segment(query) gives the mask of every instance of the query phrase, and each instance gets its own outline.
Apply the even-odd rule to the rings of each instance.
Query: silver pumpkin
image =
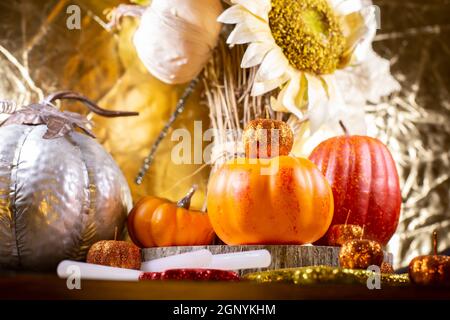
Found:
[[[113,238],[115,229],[122,230],[132,203],[129,187],[122,173],[112,158],[96,140],[84,134],[72,130],[78,124],[66,121],[73,115],[78,122],[82,116],[53,110],[51,120],[62,120],[65,129],[70,128],[61,134],[48,137],[50,129],[48,114],[37,112],[43,120],[31,122],[19,117],[21,121],[12,121],[0,127],[0,269],[20,269],[42,271],[55,270],[56,265],[63,259],[83,260],[88,249],[96,241]],[[32,106],[34,110],[54,108],[45,104]]]

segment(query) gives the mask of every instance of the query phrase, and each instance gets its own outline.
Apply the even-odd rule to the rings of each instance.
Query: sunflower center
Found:
[[[269,25],[276,43],[280,47],[292,66],[302,71],[310,72],[316,74],[328,74],[335,71],[343,54],[345,45],[345,40],[337,17],[334,13],[327,0],[272,0],[272,8],[269,14]]]

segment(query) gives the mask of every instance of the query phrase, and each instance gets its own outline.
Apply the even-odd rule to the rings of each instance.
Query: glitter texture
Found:
[[[161,272],[145,272],[140,276],[140,280],[181,280],[204,281],[238,281],[240,278],[235,272],[219,270],[209,269],[174,269]]]
[[[293,133],[289,126],[285,123],[286,122],[268,119],[257,119],[249,122],[243,133],[243,140],[246,156],[252,158],[270,158],[276,156],[288,155],[292,149],[293,141]],[[271,140],[275,137],[275,141]]]
[[[244,279],[255,281],[259,283],[276,282],[284,282],[293,283],[299,285],[337,284],[361,284],[366,285],[369,277],[374,275],[372,271],[347,269],[324,266],[310,266],[312,267],[307,267],[287,269],[282,269],[271,271],[267,271],[254,273],[244,276]],[[409,278],[407,274],[394,275],[388,274],[381,274],[381,284],[393,286],[398,285],[405,285],[409,283]]]
[[[450,256],[431,255],[429,256],[421,256],[414,258],[411,262],[409,266],[409,274],[412,282],[419,285],[442,286],[450,286]]]
[[[364,240],[352,240],[345,243],[342,247],[339,256],[339,260],[340,264],[343,268],[356,269],[366,269],[372,265],[381,266],[383,259],[383,251],[381,245],[375,241],[362,239]]]
[[[331,227],[328,232],[326,238],[327,245],[332,246],[341,246],[348,241],[362,238],[363,234],[363,228],[358,225],[345,224],[343,225],[335,225]]]
[[[381,265],[380,269],[381,273],[386,274],[392,274],[394,273],[394,269],[392,265],[393,264],[391,264],[387,262],[383,262]]]
[[[87,256],[87,262],[90,263],[114,267],[133,269],[139,270],[141,265],[141,253],[140,249],[130,242],[122,241],[115,241],[112,240],[108,241],[100,241],[94,244],[90,249]]]

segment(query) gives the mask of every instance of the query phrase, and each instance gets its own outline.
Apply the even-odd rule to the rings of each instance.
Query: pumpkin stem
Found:
[[[432,243],[433,247],[434,255],[437,255],[438,254],[437,247],[438,243],[437,234],[437,230],[434,230],[432,234]]]
[[[193,185],[185,197],[177,202],[177,206],[180,208],[189,209],[191,204],[191,200],[194,194],[197,190],[198,189],[198,185],[194,184],[196,185]]]
[[[87,106],[90,111],[95,113],[104,117],[119,117],[136,116],[140,114],[136,112],[113,111],[104,109],[100,107],[95,103],[87,98],[75,92],[69,91],[60,91],[52,94],[46,97],[43,102],[44,104],[48,105],[57,100],[74,100],[78,101],[83,102],[85,106]]]
[[[349,208],[348,213],[345,221],[345,225],[347,225],[348,221],[351,211]]]
[[[339,124],[344,132],[345,135],[348,136],[350,135],[348,130],[346,126],[344,124],[342,120],[339,120]]]

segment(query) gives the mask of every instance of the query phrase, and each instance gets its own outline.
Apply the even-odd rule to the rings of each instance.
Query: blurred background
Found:
[[[170,86],[162,83],[148,73],[137,57],[131,41],[137,22],[126,17],[119,31],[112,33],[105,29],[107,10],[127,1],[101,0],[17,0],[0,2],[0,98],[16,101],[18,105],[29,104],[56,90],[74,90],[86,95],[107,109],[140,111],[140,118],[104,119],[94,116],[96,136],[113,156],[127,177],[135,201],[147,194],[176,199],[184,195],[194,182],[201,186],[192,204],[199,209],[203,205],[209,168],[202,169],[201,165],[175,165],[170,160],[171,149],[176,143],[167,138],[159,148],[155,160],[141,187],[135,184],[134,179],[154,140],[170,116],[183,90],[183,86]],[[450,59],[450,0],[383,0],[373,2],[381,8],[381,26],[373,46],[378,54],[390,60],[392,73],[402,87],[401,91],[385,99],[379,104],[366,106],[369,135],[376,136],[388,145],[396,160],[401,178],[403,204],[401,220],[397,232],[389,244],[397,268],[406,266],[415,255],[431,253],[430,235],[437,228],[440,236],[439,251],[450,249]],[[194,120],[203,120],[203,130],[208,128],[208,109],[202,102],[201,88],[190,98],[186,110],[171,129],[185,128],[193,132]],[[68,6],[74,4],[81,8],[81,29],[69,30],[66,25]],[[76,106],[69,106],[72,110],[86,112]]]

